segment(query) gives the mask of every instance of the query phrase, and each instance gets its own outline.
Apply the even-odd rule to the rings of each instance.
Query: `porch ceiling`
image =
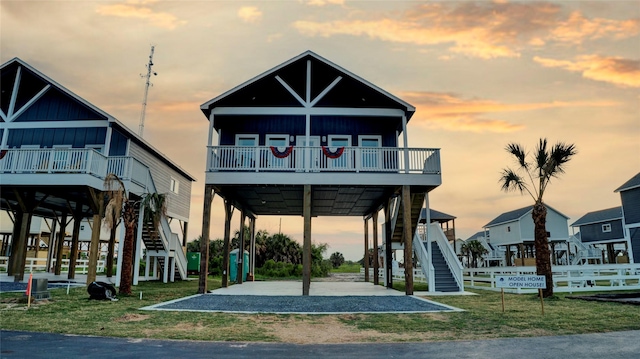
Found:
[[[398,190],[398,186],[343,186],[315,185],[311,188],[311,216],[365,216],[377,209]],[[264,186],[260,185],[238,186],[216,186],[216,193],[229,200],[237,207],[244,209],[256,215],[303,215],[303,195],[304,185],[278,185]]]
[[[16,191],[24,198],[27,192],[34,199],[37,206],[33,212],[34,215],[49,218],[60,216],[64,211],[70,215],[75,209],[78,202],[82,203],[82,212],[84,217],[88,217],[93,214],[89,205],[89,196],[88,187],[70,186],[6,186],[4,185],[0,187],[1,196],[0,205],[1,210],[15,210],[20,208],[18,197]]]

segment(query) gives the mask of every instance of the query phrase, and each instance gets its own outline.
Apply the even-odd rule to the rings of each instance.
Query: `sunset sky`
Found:
[[[192,190],[189,241],[201,234],[208,122],[198,106],[243,82],[309,49],[417,107],[408,127],[409,147],[441,148],[442,185],[430,194],[431,208],[456,216],[457,237],[466,239],[502,212],[531,205],[531,198],[514,193],[502,193],[498,183],[501,169],[513,163],[503,147],[513,141],[532,149],[540,137],[576,144],[578,151],[564,175],[552,182],[545,196],[546,202],[575,221],[587,212],[621,205],[615,189],[640,171],[640,1],[503,1],[461,2],[307,0],[303,1],[67,1],[1,0],[0,5],[0,62],[18,57],[83,98],[117,118],[137,133],[139,123],[146,68],[151,44],[155,45],[153,86],[150,90],[143,138],[197,178]],[[363,232],[362,217],[323,217],[312,220],[313,241],[330,244],[328,254],[340,250],[347,259],[358,260],[363,256]],[[211,238],[222,238],[224,214],[222,200],[214,198]],[[302,243],[302,218],[282,217],[282,231]],[[256,227],[277,234],[281,217],[261,216]],[[233,218],[232,231],[238,229],[239,219]]]

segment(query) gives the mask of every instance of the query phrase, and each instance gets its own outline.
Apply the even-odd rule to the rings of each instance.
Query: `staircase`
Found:
[[[431,246],[432,250],[432,262],[434,270],[435,284],[435,292],[456,292],[460,291],[455,279],[451,271],[437,242],[432,242]],[[427,248],[427,243],[423,241],[423,245]]]
[[[396,222],[392,222],[392,242],[398,242],[402,243],[403,239],[404,225],[404,215],[400,198],[396,197],[396,210],[394,218]],[[425,197],[425,193],[413,193],[411,196],[411,234],[415,233],[421,211],[423,207]]]
[[[591,262],[595,262],[596,264],[602,261],[601,252],[596,249],[593,245],[589,245],[585,244],[575,236],[570,236],[568,246],[572,244],[576,247],[577,251],[571,262],[571,265],[589,264]]]

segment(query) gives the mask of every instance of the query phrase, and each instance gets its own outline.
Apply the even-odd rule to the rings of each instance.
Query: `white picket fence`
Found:
[[[579,292],[602,291],[633,290],[640,289],[640,264],[633,264],[573,265],[552,266],[553,275],[554,291],[568,293]],[[495,277],[499,275],[527,275],[536,274],[536,266],[524,266],[520,267],[463,268],[465,288],[470,288],[500,291],[502,288],[496,288]],[[520,293],[535,293],[537,289],[519,289],[505,289],[505,292]]]
[[[36,272],[46,272],[47,268],[46,264],[47,260],[46,258],[26,258],[25,267],[25,273]],[[89,266],[88,267],[89,259],[80,259],[76,261],[76,274],[87,274]],[[8,270],[8,263],[9,257],[5,256],[0,256],[0,272],[6,273]],[[68,273],[69,269],[69,259],[62,259],[61,272]],[[99,260],[97,266],[97,272],[100,273],[105,271],[105,260]],[[55,258],[52,262],[51,266],[54,267],[56,261]]]

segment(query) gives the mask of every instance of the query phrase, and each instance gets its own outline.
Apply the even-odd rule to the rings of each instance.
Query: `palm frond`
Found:
[[[539,177],[544,177],[544,171],[547,166],[549,158],[549,154],[547,150],[547,140],[541,138],[537,147],[536,148],[535,158],[536,168],[539,174]]]
[[[505,150],[514,156],[521,167],[525,169],[528,169],[529,165],[526,161],[526,152],[522,146],[518,144],[514,143],[511,143],[506,146]]]
[[[500,180],[501,185],[501,189],[506,192],[517,191],[521,193],[527,193],[535,199],[525,180],[517,173],[509,168],[505,168],[502,172]]]

